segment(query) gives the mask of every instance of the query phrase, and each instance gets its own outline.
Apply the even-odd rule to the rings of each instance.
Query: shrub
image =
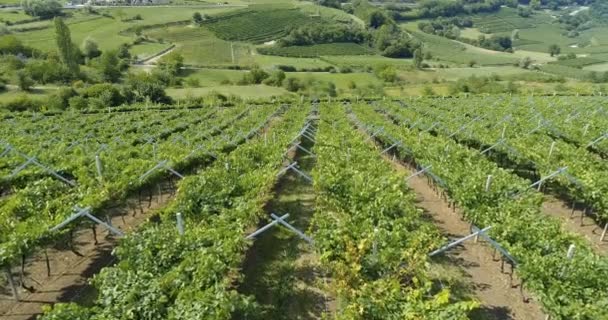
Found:
[[[53,82],[69,83],[73,79],[73,75],[70,71],[65,65],[60,63],[54,59],[50,59],[48,60],[31,60],[26,64],[25,68],[32,79],[39,83],[43,84]]]
[[[351,73],[354,71],[349,67],[348,66],[340,68],[340,73]]]
[[[101,83],[92,85],[86,88],[81,91],[81,95],[85,98],[99,98],[103,97],[104,101],[108,104],[106,107],[111,106],[117,106],[125,102],[124,98],[121,94],[119,90],[115,85],[108,83]]]
[[[68,87],[61,87],[49,97],[46,105],[48,109],[53,110],[65,110],[69,105],[69,99],[73,97],[77,94],[72,88]]]
[[[24,91],[28,91],[30,90],[34,83],[27,71],[23,70],[20,70],[16,73],[17,77],[17,82],[20,89]]]
[[[54,0],[24,0],[20,3],[25,13],[31,16],[39,17],[44,18],[51,18],[57,16],[61,14],[62,5],[58,1]]]
[[[201,25],[203,22],[203,18],[200,12],[195,12],[193,15],[192,19],[194,24],[199,25]]]
[[[238,83],[241,84],[245,85],[252,84],[259,84],[263,82],[264,80],[270,76],[267,72],[263,70],[256,66],[256,67],[253,68],[243,76],[243,79]]]
[[[23,68],[25,65],[23,61],[16,56],[14,55],[3,55],[5,56],[0,56],[0,74],[3,72],[7,73],[8,72],[17,70]]]
[[[425,96],[432,96],[436,95],[436,94],[431,86],[425,86],[422,91],[422,95]]]
[[[5,103],[4,106],[7,110],[15,112],[24,111],[39,111],[41,106],[41,101],[32,99],[25,94],[22,94],[12,100]]]
[[[19,39],[12,35],[4,35],[0,37],[0,54],[13,54],[11,55],[24,54],[29,56],[31,52],[31,49],[25,47]]]
[[[82,47],[82,51],[85,57],[89,58],[90,59],[97,57],[101,55],[101,51],[99,49],[98,45],[94,40],[90,38],[86,38],[83,42]]]
[[[83,110],[87,108],[88,107],[88,103],[87,99],[81,96],[75,96],[68,99],[68,104],[71,109],[78,110]]]
[[[297,92],[302,89],[304,88],[304,86],[300,80],[296,78],[290,77],[285,80],[285,89],[291,92]]]
[[[172,100],[165,94],[164,86],[158,79],[149,74],[141,73],[142,74],[131,75],[127,80],[125,88],[128,93],[129,91],[133,95],[132,99],[136,101],[144,101],[149,100],[153,102],[168,103]]]
[[[375,68],[374,72],[377,77],[386,82],[395,82],[397,79],[397,75],[396,71],[394,67],[389,65],[380,65]]]
[[[186,78],[185,83],[188,87],[198,87],[200,86],[200,82],[198,78],[190,77],[188,78]]]
[[[279,66],[275,66],[280,70],[281,70],[285,72],[295,72],[298,70],[294,67],[289,65],[277,65]]]
[[[184,64],[184,59],[182,55],[175,51],[174,51],[165,55],[159,60],[158,64],[161,69],[165,70],[173,75],[178,75],[182,68]]]
[[[283,82],[284,81],[286,77],[285,72],[278,70],[279,71],[274,71],[270,76],[263,81],[263,83],[267,85],[279,87],[282,86]]]

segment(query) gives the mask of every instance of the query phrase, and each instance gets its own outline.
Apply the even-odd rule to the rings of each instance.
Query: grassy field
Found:
[[[246,71],[238,70],[212,69],[207,69],[193,70],[183,70],[181,75],[186,78],[196,79],[201,87],[220,86],[228,83],[233,84],[237,82],[242,79]]]
[[[560,29],[558,24],[543,24],[532,28],[520,30],[520,39],[514,43],[517,49],[530,51],[547,52],[550,45],[554,44],[559,45],[563,53],[567,53],[571,52],[580,55],[584,54],[608,52],[608,27],[602,27],[594,28],[581,32],[579,36],[571,38],[564,35],[564,30]]]
[[[268,47],[262,47],[258,48],[258,52],[268,55],[274,55],[278,56],[306,58],[335,55],[366,55],[373,54],[374,50],[364,45],[353,43],[332,43],[328,44],[320,44],[308,46],[296,46],[280,47],[276,46]]]
[[[410,85],[398,87],[391,87],[385,88],[385,93],[389,96],[395,97],[406,96],[422,96],[424,91],[426,87],[429,87],[429,85],[419,84],[413,84],[415,85]],[[449,95],[449,89],[447,84],[435,84],[432,86],[433,92],[437,95]]]
[[[478,39],[481,35],[487,36],[487,35],[481,32],[476,28],[463,28],[461,31],[460,35],[462,38],[466,38],[474,40]]]
[[[43,88],[33,89],[30,91],[25,92],[15,88],[10,88],[4,91],[0,91],[0,103],[5,103],[3,102],[11,101],[15,99],[25,95],[30,98],[42,101],[46,99],[49,95],[55,91],[55,89],[49,88]]]
[[[482,77],[480,76],[498,75],[502,77],[507,77],[530,73],[531,71],[516,67],[510,66],[498,66],[494,67],[468,68],[424,69],[426,70],[418,70],[402,71],[398,72],[399,77],[408,83],[427,83],[449,81],[454,81],[462,78],[466,78],[472,76]]]
[[[317,80],[329,82],[333,82],[338,90],[349,90],[349,86],[353,83],[358,87],[362,87],[370,85],[378,85],[382,83],[378,78],[369,73],[350,73],[346,74],[334,73],[314,73],[296,72],[294,73],[288,73],[287,77],[292,77],[297,78],[305,82],[308,81]]]
[[[23,11],[14,9],[16,10],[0,10],[0,24],[1,26],[3,22],[12,24],[17,22],[30,20],[33,18],[32,17],[24,13]],[[0,5],[1,3],[2,0],[0,0]]]
[[[488,50],[452,40],[440,36],[424,33],[418,30],[416,25],[414,30],[413,24],[407,24],[403,26],[416,38],[423,42],[424,49],[432,53],[434,59],[464,65],[474,62],[479,65],[508,65],[519,61],[519,58],[507,53]]]
[[[481,32],[491,35],[511,36],[514,29],[519,30],[519,39],[514,41],[515,51],[524,51],[536,61],[542,63],[552,61],[531,56],[531,52],[547,53],[550,45],[557,44],[561,49],[562,53],[574,53],[578,55],[584,55],[608,52],[608,27],[602,25],[583,31],[577,37],[569,37],[565,36],[566,31],[557,23],[553,13],[548,11],[537,11],[529,18],[520,17],[515,9],[503,7],[499,12],[488,14],[478,14],[473,16],[474,28],[464,29],[461,34],[463,37],[475,39],[479,36]]]
[[[571,67],[576,68],[582,68],[590,65],[602,63],[603,61],[601,60],[589,57],[579,57],[581,58],[562,60],[552,62],[559,65]]]
[[[355,69],[363,69],[368,68],[372,69],[380,65],[390,65],[395,67],[398,69],[408,69],[412,68],[411,59],[399,59],[389,58],[378,55],[360,55],[358,56],[329,56],[321,57],[322,60],[326,62],[341,68],[347,67]]]
[[[607,72],[608,70],[608,63],[600,63],[602,64],[598,64],[588,65],[583,67],[583,70],[593,71],[600,72]]]
[[[232,95],[244,98],[267,98],[275,96],[280,96],[288,94],[290,93],[282,88],[273,87],[262,85],[253,85],[251,86],[221,86],[198,88],[170,88],[166,90],[168,95],[174,98],[179,99],[206,95],[215,92],[228,96]]]
[[[333,65],[333,64],[326,61],[322,58],[296,58],[290,57],[270,56],[257,54],[252,57],[255,64],[256,64],[263,68],[275,68],[281,65],[290,66],[294,67],[299,70],[306,69],[320,69],[329,67]]]
[[[577,79],[582,80],[589,80],[591,73],[591,71],[581,69],[567,66],[556,64],[547,64],[539,67],[541,71],[549,73],[569,78]]]
[[[207,14],[212,15],[233,10],[235,8],[208,8],[199,10],[195,7],[190,8],[180,7],[174,7],[167,11],[167,8],[143,7],[134,7],[132,8],[113,8],[100,10],[100,12],[110,14],[112,18],[100,15],[90,15],[74,11],[70,17],[66,21],[70,28],[73,40],[76,44],[80,45],[85,38],[89,37],[97,41],[101,49],[117,48],[121,43],[131,43],[135,36],[130,34],[126,35],[122,31],[135,28],[137,26],[144,26],[155,25],[172,22],[189,20],[195,10]],[[54,31],[49,21],[43,21],[39,27],[49,26],[46,29],[15,33],[25,44],[44,50],[49,50],[53,49],[55,45],[54,38]],[[123,14],[125,19],[133,17],[138,14],[142,16],[142,20],[122,21],[119,17]]]

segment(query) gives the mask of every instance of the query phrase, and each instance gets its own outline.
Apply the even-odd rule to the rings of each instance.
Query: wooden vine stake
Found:
[[[576,246],[573,244],[571,244],[568,249],[566,256],[567,260],[571,261],[573,259]]]
[[[177,227],[179,235],[184,235],[185,231],[184,222],[183,218],[182,213],[178,212],[176,215],[177,223]]]
[[[13,279],[12,274],[10,267],[7,266],[5,270],[9,285],[13,294],[15,301],[20,301],[17,289],[15,283]]]
[[[47,271],[47,277],[49,277],[51,276],[51,272],[50,261],[48,255],[47,249],[45,249],[44,252],[45,260]]]
[[[551,158],[552,155],[555,147],[556,142],[554,140],[551,145],[549,153],[548,158]]]
[[[608,230],[608,222],[607,222],[604,227],[600,240],[600,242],[603,242],[605,238],[606,234]]]
[[[488,175],[487,178],[485,185],[485,191],[487,194],[490,190],[493,178],[493,176],[492,175]],[[474,243],[477,243],[479,239],[479,235],[476,235],[474,239]],[[503,266],[504,264],[504,259],[503,261]]]
[[[377,262],[378,257],[377,256],[377,245],[378,227],[374,228],[374,232],[373,249],[373,256],[375,261]]]
[[[493,177],[492,175],[488,175],[485,186],[485,191],[486,193],[489,192],[492,182]]]

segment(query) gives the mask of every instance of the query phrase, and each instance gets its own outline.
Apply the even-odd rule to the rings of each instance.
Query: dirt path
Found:
[[[604,228],[599,226],[596,221],[583,213],[583,209],[577,208],[573,211],[572,206],[561,200],[549,195],[545,195],[545,201],[543,202],[542,209],[543,213],[549,216],[555,217],[561,221],[564,229],[576,234],[580,235],[587,240],[590,246],[599,254],[608,255],[608,239],[604,239],[604,242],[599,242]]]
[[[166,55],[170,54],[176,47],[175,45],[171,45],[170,47],[164,50],[164,52],[160,51],[162,52],[160,54],[156,54],[140,61],[139,65],[150,66],[155,65],[160,59]]]
[[[75,302],[87,305],[92,302],[96,295],[95,288],[88,283],[90,278],[103,268],[115,263],[111,253],[118,241],[112,237],[108,237],[107,229],[97,225],[96,229],[98,244],[94,245],[94,238],[91,228],[78,230],[74,235],[74,252],[69,248],[67,243],[61,243],[54,247],[46,250],[49,258],[51,274],[47,277],[46,261],[43,250],[28,258],[25,269],[25,285],[34,288],[33,293],[22,288],[19,289],[20,302],[14,301],[10,289],[3,282],[0,288],[0,319],[17,320],[35,319],[42,311],[43,306],[61,302]],[[150,213],[162,207],[172,199],[172,194],[169,190],[170,186],[166,186],[160,195],[154,191],[150,202],[145,197],[140,207],[138,197],[130,199],[127,205],[112,210],[113,215],[112,225],[127,233],[133,230],[146,221]],[[19,279],[20,267],[13,267],[14,278],[18,284]]]
[[[544,315],[537,303],[533,301],[525,303],[518,287],[519,279],[510,280],[510,267],[506,266],[502,273],[500,259],[494,259],[492,250],[481,241],[477,243],[471,240],[451,250],[445,255],[444,259],[439,261],[440,267],[439,274],[443,277],[460,272],[464,282],[457,283],[456,291],[461,290],[463,294],[472,294],[481,302],[481,308],[472,315],[472,319],[494,320],[515,319],[527,320],[544,319]],[[457,208],[455,212],[450,208],[448,202],[436,194],[425,177],[418,176],[408,180],[408,185],[415,193],[417,197],[417,206],[425,211],[436,226],[449,238],[456,239],[470,234],[470,225],[461,219],[462,215]],[[396,170],[410,174],[415,172],[401,162],[385,157],[393,165]],[[452,265],[457,265],[459,270],[453,270]],[[526,298],[531,297],[526,293]]]
[[[265,309],[264,318],[271,319],[321,319],[324,313],[331,313],[333,303],[326,291],[326,279],[320,272],[320,266],[317,255],[308,243],[284,228],[275,226],[258,237],[248,252],[243,268],[244,280],[239,290],[244,293],[254,295],[256,299]],[[266,208],[267,215],[274,213],[278,215],[289,213],[288,222],[298,229],[306,232],[309,222],[315,211],[314,204],[315,197],[312,185],[308,181],[289,170],[279,181],[275,187],[275,195]],[[314,165],[314,158],[301,151],[296,151],[293,156],[302,171],[309,172]],[[313,145],[309,142],[302,145],[310,151]]]

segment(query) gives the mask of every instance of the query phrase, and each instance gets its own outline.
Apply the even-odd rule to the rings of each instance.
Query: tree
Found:
[[[202,16],[199,12],[195,12],[193,15],[192,19],[194,24],[199,25],[201,25],[203,21],[203,17]]]
[[[79,110],[83,110],[87,108],[88,104],[88,102],[86,98],[79,96],[74,96],[68,100],[68,104],[70,108],[70,109]]]
[[[413,55],[414,59],[414,64],[416,68],[420,69],[422,68],[423,56],[422,50],[419,48],[415,50]]]
[[[518,5],[518,1],[516,0],[504,0],[505,6],[512,8],[516,8]]]
[[[367,23],[369,27],[376,29],[386,24],[390,21],[389,17],[381,10],[375,10],[369,15]]]
[[[184,59],[182,55],[175,51],[174,51],[165,55],[159,60],[158,64],[160,68],[166,71],[173,76],[176,76],[180,71],[183,66]]]
[[[561,49],[557,44],[553,44],[549,46],[549,52],[551,56],[552,57],[553,57],[560,54],[561,53]]]
[[[531,9],[528,7],[519,6],[518,9],[518,15],[525,18],[530,17],[532,13]]]
[[[319,3],[319,5],[328,7],[337,8],[341,8],[341,1],[339,0],[320,0]]]
[[[54,0],[24,0],[20,3],[25,13],[32,16],[43,18],[51,18],[57,16],[61,14],[62,5],[58,1]]]
[[[327,87],[327,94],[331,97],[337,97],[338,94],[337,91],[336,85],[332,82],[328,82]]]
[[[119,58],[122,59],[131,59],[131,55],[129,51],[129,47],[126,43],[122,43],[118,48],[117,53]]]
[[[528,69],[532,62],[532,59],[530,57],[526,56],[520,60],[519,65],[521,68]]]
[[[0,37],[0,54],[4,55],[6,54],[15,55],[27,53],[27,49],[18,38],[13,35],[5,35]]]
[[[298,78],[296,78],[290,77],[285,80],[285,87],[287,91],[292,92],[296,92],[303,88],[304,86]]]
[[[136,36],[141,37],[143,33],[143,26],[139,25],[135,27],[134,32]]]
[[[390,65],[378,65],[375,69],[374,71],[376,76],[381,79],[385,82],[390,82],[388,83],[395,82],[397,79],[397,73],[394,67]]]
[[[424,87],[422,93],[423,96],[432,96],[436,95],[436,94],[431,86],[428,85]]]
[[[541,7],[541,1],[539,0],[531,0],[529,4],[530,7],[535,10],[539,10]]]
[[[120,78],[121,74],[120,65],[120,60],[118,57],[117,51],[114,50],[104,51],[99,60],[99,67],[100,73],[102,77],[104,82],[117,82]]]
[[[248,85],[249,84],[259,84],[263,81],[270,76],[268,73],[257,66],[255,66],[248,72],[244,74],[242,81],[241,79],[240,84]]]
[[[520,39],[520,33],[519,29],[514,29],[511,35],[511,40],[512,42]]]
[[[70,87],[61,87],[52,94],[47,100],[47,108],[51,110],[65,110],[69,105],[69,99],[75,96],[76,92]]]
[[[68,27],[64,22],[63,19],[57,17],[54,20],[56,42],[61,62],[68,67],[68,68],[73,75],[77,74],[79,71],[79,64],[78,66],[79,56],[78,58],[79,51],[72,41],[70,31]]]
[[[89,59],[92,59],[101,55],[101,52],[97,44],[94,40],[90,38],[86,38],[83,42],[82,47],[82,51],[85,57]]]
[[[131,75],[126,82],[126,87],[127,91],[133,94],[135,101],[144,101],[148,100],[154,102],[169,102],[172,100],[166,95],[163,84],[159,80],[152,76],[148,74],[144,73],[139,73],[141,74]]]
[[[272,86],[281,87],[286,77],[285,72],[281,70],[278,70],[271,73],[270,77],[269,77],[263,81],[263,85],[264,84]]]
[[[29,75],[25,70],[20,70],[16,73],[17,77],[17,82],[20,89],[24,91],[29,91],[34,83],[30,76]]]

